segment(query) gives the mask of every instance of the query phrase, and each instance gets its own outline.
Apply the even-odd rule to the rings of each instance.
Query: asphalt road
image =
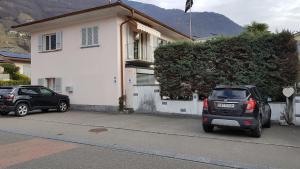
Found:
[[[249,137],[246,133],[234,130],[217,130],[211,134],[207,134],[202,131],[200,119],[166,116],[104,114],[85,112],[69,112],[67,113],[40,113],[21,118],[17,118],[13,116],[0,117],[0,168],[34,168],[150,168],[246,168],[281,168],[294,169],[299,168],[300,152],[300,128],[294,127],[283,127],[274,124],[271,129],[265,129],[262,138],[258,139]]]
[[[189,161],[150,155],[128,152],[126,151],[114,150],[107,148],[103,148],[95,146],[90,146],[54,140],[44,139],[28,136],[3,132],[0,132],[0,147],[9,147],[5,150],[0,148],[0,168],[15,169],[101,169],[175,169],[208,169],[227,168],[218,166]],[[40,145],[38,143],[42,144],[47,147],[57,145],[51,149],[61,149],[56,152],[49,152],[50,150],[41,149]],[[66,150],[61,150],[62,147],[68,147],[71,146],[71,148]],[[30,142],[34,142],[34,145],[30,145]],[[26,158],[21,158],[20,161],[20,155]],[[59,144],[59,148],[57,148]]]

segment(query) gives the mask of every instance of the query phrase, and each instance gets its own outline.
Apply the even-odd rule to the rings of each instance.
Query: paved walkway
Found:
[[[134,153],[138,153],[201,163],[205,163],[218,166],[242,168],[298,168],[300,157],[300,128],[274,126],[270,129],[265,129],[262,138],[258,139],[249,137],[243,132],[238,131],[218,130],[215,133],[207,134],[202,131],[201,122],[199,119],[180,118],[144,115],[134,115],[106,114],[83,112],[69,112],[64,114],[59,113],[37,114],[31,115],[24,118],[16,118],[12,116],[0,118],[0,127],[2,131],[29,135],[82,144],[95,146]]]

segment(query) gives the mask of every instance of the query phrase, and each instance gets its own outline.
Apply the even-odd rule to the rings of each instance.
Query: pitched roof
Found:
[[[131,11],[134,11],[135,13],[156,23],[167,29],[177,33],[186,38],[190,39],[191,38],[187,35],[165,24],[143,13],[138,10],[127,5],[120,1],[117,1],[117,2],[106,5],[96,7],[78,11],[73,12],[60,15],[35,21],[22,24],[13,26],[11,27],[14,29],[23,27],[40,23],[48,22],[49,21],[58,19],[66,17],[71,16],[77,15],[94,11],[104,9],[113,7],[120,6]]]
[[[30,54],[26,54],[14,53],[10,52],[0,51],[0,55],[6,57],[20,59],[31,59],[31,55]]]

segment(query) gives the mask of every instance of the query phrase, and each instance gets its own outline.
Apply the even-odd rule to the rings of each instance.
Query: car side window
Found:
[[[45,88],[41,88],[40,91],[43,96],[52,96],[54,93],[50,90]]]
[[[257,94],[253,88],[250,89],[252,96],[255,98],[253,99],[259,100],[259,96],[258,98]]]
[[[22,88],[19,90],[19,94],[22,95],[38,95],[39,94],[39,90],[34,88]]]
[[[260,101],[261,99],[262,101],[262,98],[258,90],[256,89],[258,88],[254,88],[254,90]]]

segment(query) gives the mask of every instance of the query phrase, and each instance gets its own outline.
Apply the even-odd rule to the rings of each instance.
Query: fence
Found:
[[[138,112],[147,113],[170,113],[188,115],[192,115],[201,116],[202,112],[203,102],[199,100],[197,95],[195,93],[193,96],[193,100],[189,101],[162,100],[160,96],[160,90],[159,86],[155,85],[147,85],[142,86],[134,86],[133,101],[133,107],[134,111]],[[270,103],[270,104],[272,111],[272,120],[277,121],[280,119],[280,116],[282,112],[283,112],[285,107],[285,103]]]

